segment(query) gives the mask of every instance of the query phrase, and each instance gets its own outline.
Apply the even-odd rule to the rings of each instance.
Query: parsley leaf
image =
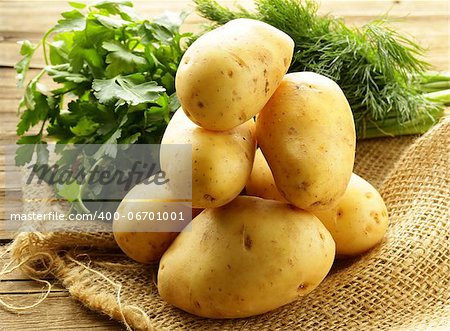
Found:
[[[136,72],[136,70],[142,71],[146,68],[147,62],[144,57],[135,54],[119,42],[114,41],[112,42],[108,41],[103,43],[102,46],[105,50],[110,51],[106,57],[106,63],[110,64],[106,67],[106,73],[108,77],[112,77],[121,74],[131,73]]]
[[[61,13],[64,19],[59,20],[57,25],[54,27],[53,32],[59,33],[63,32],[67,32],[80,31],[84,30],[86,26],[86,17],[78,10],[74,9],[73,11]]]
[[[77,124],[70,129],[75,135],[80,136],[86,136],[90,135],[95,132],[100,125],[100,124],[96,123],[88,117],[85,116],[81,118],[81,119]]]
[[[79,196],[81,187],[80,186],[76,181],[73,181],[69,183],[60,184],[56,184],[57,192],[58,196],[66,199],[69,201],[73,201],[77,200],[78,196]]]
[[[45,95],[37,89],[37,81],[32,81],[27,87],[26,92],[23,103],[27,108],[22,114],[19,123],[18,122],[16,133],[20,136],[27,132],[30,128],[34,126],[40,122],[45,120],[50,110],[49,100],[46,95]]]
[[[127,24],[128,24],[128,22],[124,20],[103,15],[97,14],[99,15],[94,15],[94,16],[98,21],[100,23],[105,27],[111,29],[120,28]]]
[[[145,82],[140,84],[136,84],[132,76],[117,76],[111,79],[101,80],[94,80],[92,86],[94,91],[94,95],[99,99],[99,102],[104,104],[116,102],[116,106],[122,105],[126,103],[130,105],[137,105],[141,103],[153,102],[159,98],[159,92],[164,92],[165,90],[163,87],[159,86],[154,82]]]
[[[89,81],[91,80],[87,77],[79,73],[75,73],[70,71],[70,67],[69,64],[65,63],[60,65],[50,66],[45,67],[44,69],[48,74],[54,81],[60,83],[69,82],[80,83]]]
[[[17,74],[16,79],[17,77],[17,84],[20,88],[22,86],[29,68],[32,57],[34,53],[38,46],[39,45],[33,45],[30,41],[26,40],[20,42],[21,46],[20,53],[23,57],[20,61],[16,63],[15,67]]]

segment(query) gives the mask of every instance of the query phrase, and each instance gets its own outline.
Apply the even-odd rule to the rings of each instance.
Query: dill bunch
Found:
[[[424,49],[418,44],[389,27],[386,18],[381,18],[358,28],[346,26],[343,20],[327,15],[318,15],[318,4],[311,0],[255,0],[256,12],[251,12],[242,7],[232,10],[220,5],[214,0],[194,0],[200,15],[218,24],[223,24],[237,18],[250,18],[263,21],[287,33],[295,42],[294,57],[288,72],[311,71],[327,76],[337,82],[344,92],[351,106],[354,116],[358,137],[363,138],[421,133],[426,131],[437,122],[443,112],[442,104],[425,96],[418,79],[429,68],[429,64],[420,59],[424,53]]]

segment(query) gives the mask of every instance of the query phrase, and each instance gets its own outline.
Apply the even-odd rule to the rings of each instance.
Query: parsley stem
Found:
[[[77,196],[77,197],[76,201],[72,202],[84,213],[89,214],[91,212],[84,204],[80,196]]]
[[[42,44],[44,59],[46,65],[48,65],[50,64],[47,53],[47,49],[46,44],[48,36],[54,31],[54,28],[52,28],[46,32],[42,40]]]
[[[45,123],[46,125],[47,118],[43,120],[41,127],[38,134],[42,136],[42,134],[44,129]]]
[[[85,189],[92,175],[92,171],[90,170],[93,170],[105,159],[101,158],[95,162],[89,169],[87,176],[83,183],[80,186],[80,187],[77,198],[78,206],[86,213],[90,213],[90,210],[84,205],[83,201],[83,197]]]
[[[41,77],[45,74],[45,70],[43,69],[28,83],[31,84],[32,82],[36,82],[39,81]]]

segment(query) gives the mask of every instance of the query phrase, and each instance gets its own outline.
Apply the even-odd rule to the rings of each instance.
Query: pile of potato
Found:
[[[381,241],[388,224],[387,210],[379,193],[366,181],[352,172],[355,152],[355,129],[350,107],[342,91],[336,83],[326,77],[310,72],[286,73],[292,57],[294,44],[289,36],[267,24],[249,19],[237,19],[204,35],[194,42],[184,55],[176,77],[177,93],[182,107],[175,113],[164,135],[161,152],[161,166],[171,179],[184,178],[189,159],[164,154],[164,144],[192,144],[192,207],[204,210],[191,221],[192,228],[176,236],[172,233],[133,233],[133,229],[114,226],[116,241],[130,257],[145,263],[159,261],[158,288],[161,297],[169,303],[195,315],[213,318],[236,318],[259,314],[275,309],[311,292],[326,277],[336,256],[352,256],[365,252]],[[164,192],[163,198],[178,190],[177,180],[170,180],[170,190]],[[129,194],[145,194],[144,189],[138,185]],[[118,212],[129,211],[124,201],[119,207]]]

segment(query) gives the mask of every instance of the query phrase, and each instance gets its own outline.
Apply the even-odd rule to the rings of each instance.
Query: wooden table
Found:
[[[70,7],[65,1],[46,1],[0,0],[0,144],[15,143],[16,109],[23,90],[15,88],[15,73],[13,67],[20,57],[17,41],[27,39],[38,41],[46,30],[56,22],[60,13]],[[408,33],[413,36],[423,45],[429,48],[427,59],[438,70],[450,70],[450,38],[449,1],[444,0],[438,1],[388,0],[374,1],[322,1],[321,11],[344,17],[349,24],[359,25],[389,11],[389,17],[403,17],[402,21],[393,23],[400,30]],[[123,328],[120,324],[85,308],[70,296],[58,282],[52,281],[53,285],[50,295],[43,303],[36,307],[18,314],[12,313],[0,308],[0,330],[51,330],[56,329],[77,330],[81,329],[118,330]],[[46,286],[28,279],[19,270],[5,276],[2,276],[0,284],[0,299],[19,305],[28,305],[38,300]],[[186,0],[177,1],[134,1],[142,17],[149,17],[167,10],[179,11],[186,8],[193,11],[193,6]],[[2,230],[4,204],[0,208],[0,246],[12,241],[13,235]],[[5,187],[4,183],[5,169],[4,160],[0,158],[0,193],[3,202],[5,195]],[[184,28],[188,30],[194,29],[201,19],[193,13],[188,19]],[[42,53],[38,53],[32,64],[31,77],[43,64]],[[0,267],[6,263],[7,255],[0,259]],[[252,7],[251,1],[239,1],[246,6]],[[229,5],[232,1],[220,1]]]

